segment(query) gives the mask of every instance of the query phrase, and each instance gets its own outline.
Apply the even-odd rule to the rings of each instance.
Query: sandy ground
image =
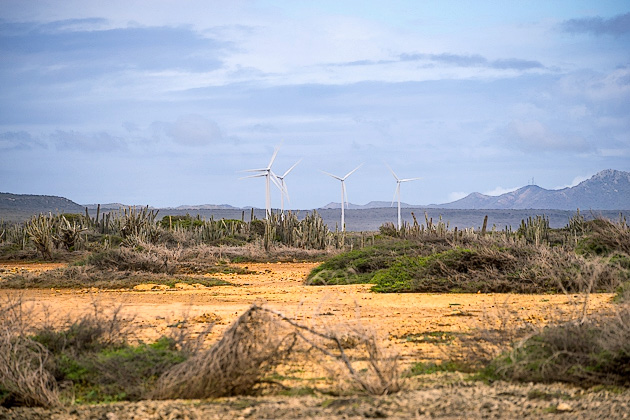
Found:
[[[449,294],[378,294],[370,292],[370,285],[326,286],[303,286],[303,280],[316,263],[272,263],[268,264],[242,264],[256,274],[215,276],[231,282],[233,286],[200,287],[184,286],[171,289],[142,284],[135,290],[0,290],[0,299],[19,292],[36,311],[39,323],[47,317],[61,319],[90,310],[96,303],[107,310],[122,304],[124,321],[138,332],[138,339],[153,340],[171,328],[182,327],[198,330],[216,322],[209,340],[216,340],[227,327],[254,302],[265,302],[268,306],[302,322],[346,323],[358,322],[372,326],[381,333],[388,347],[400,353],[405,366],[417,361],[444,358],[449,336],[479,326],[488,326],[505,318],[541,325],[582,308],[578,296],[552,295]],[[428,419],[493,418],[615,419],[629,418],[630,392],[587,391],[561,384],[512,384],[498,381],[490,385],[466,380],[458,373],[411,378],[420,382],[399,393],[381,397],[357,395],[335,397],[317,393],[311,396],[282,396],[236,397],[224,399],[196,401],[151,401],[62,407],[48,410],[36,408],[0,409],[0,419],[211,419],[236,418],[293,419],[302,418],[325,419],[398,418]],[[0,263],[0,277],[19,270],[41,270],[55,268],[58,264],[22,264]],[[590,296],[589,312],[611,307],[612,294],[595,294]]]
[[[465,332],[480,325],[487,326],[506,318],[540,325],[558,318],[563,313],[580,311],[581,297],[568,295],[456,294],[377,294],[370,291],[370,285],[320,286],[304,286],[303,280],[316,263],[252,263],[240,265],[256,273],[244,275],[212,275],[230,282],[234,286],[196,287],[184,285],[171,289],[166,286],[142,285],[133,290],[27,290],[18,292],[0,289],[0,296],[10,293],[19,293],[39,311],[38,320],[44,322],[47,313],[60,320],[68,315],[76,315],[91,308],[95,301],[105,309],[123,305],[123,319],[137,331],[139,339],[152,340],[165,333],[168,328],[187,318],[189,328],[200,330],[210,322],[216,323],[210,338],[215,340],[241,314],[254,302],[265,303],[270,307],[303,322],[357,322],[374,327],[407,362],[443,358],[442,348],[453,334]],[[16,270],[41,270],[55,268],[60,264],[27,264],[0,263],[0,277]],[[612,294],[595,294],[590,296],[589,311],[596,311],[610,306]]]

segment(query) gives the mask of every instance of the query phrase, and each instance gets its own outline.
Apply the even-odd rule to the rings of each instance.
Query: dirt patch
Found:
[[[63,267],[67,265],[66,263],[38,263],[16,262],[0,262],[0,280],[5,276],[9,274],[17,273],[22,272],[40,272]]]
[[[123,320],[136,331],[138,339],[154,340],[172,328],[189,328],[192,332],[200,331],[213,322],[215,326],[209,340],[216,340],[234,320],[254,302],[264,302],[272,308],[305,323],[316,319],[323,322],[353,321],[374,326],[386,340],[386,345],[401,354],[403,364],[444,359],[446,346],[453,345],[450,338],[490,320],[500,321],[500,317],[487,315],[495,313],[509,314],[516,319],[538,325],[554,321],[563,313],[579,310],[581,298],[576,295],[448,294],[378,294],[370,291],[370,285],[305,286],[303,282],[308,273],[317,263],[250,263],[239,265],[253,274],[212,274],[217,278],[229,281],[230,286],[155,288],[151,285],[133,290],[100,290],[87,288],[82,290],[0,290],[0,296],[17,292],[39,311],[39,321],[44,322],[47,308],[52,315],[60,318],[88,310],[96,299],[104,307],[124,305]],[[562,386],[494,384],[490,386],[462,381],[460,377],[437,375],[431,385],[414,384],[409,391],[384,398],[312,396],[275,396],[225,399],[209,402],[146,402],[75,408],[63,412],[29,411],[27,418],[129,418],[132,414],[139,418],[210,418],[296,418],[300,417],[355,418],[373,417],[420,418],[431,417],[460,418],[463,412],[469,418],[493,417],[516,418],[525,416],[567,418],[598,418],[604,416],[618,419],[630,401],[630,394],[588,393]],[[56,268],[64,264],[14,264],[0,263],[0,270],[42,270]],[[592,294],[588,310],[597,311],[611,307],[612,294]],[[0,410],[0,418],[18,418],[26,412]],[[301,373],[303,382],[322,373],[305,371]],[[531,398],[531,395],[554,395],[552,400]]]
[[[304,278],[318,263],[250,263],[239,265],[254,272],[253,274],[212,274],[213,277],[229,281],[232,286],[200,287],[170,287],[145,284],[130,290],[61,289],[27,290],[17,292],[38,308],[48,307],[55,316],[80,313],[90,307],[95,299],[106,307],[120,304],[124,306],[125,320],[138,330],[138,338],[145,340],[157,339],[172,325],[187,317],[194,323],[205,318],[204,314],[211,313],[216,325],[211,337],[215,338],[254,302],[265,302],[270,307],[302,321],[318,318],[332,321],[349,320],[373,325],[403,357],[403,362],[438,359],[444,355],[440,348],[450,340],[438,340],[440,332],[446,337],[465,332],[487,320],[488,315],[500,312],[526,322],[538,325],[551,321],[561,312],[577,310],[581,299],[578,295],[455,294],[378,294],[370,291],[371,285],[307,286],[303,284]],[[612,294],[593,294],[590,298],[590,311],[596,311],[611,307]],[[42,270],[56,268],[60,264],[13,264],[9,269]],[[1,289],[0,294],[17,293]]]
[[[199,400],[143,401],[139,402],[76,406],[56,409],[18,408],[7,410],[0,407],[0,419],[67,419],[76,420],[99,419],[200,419],[355,419],[378,418],[413,419],[484,419],[493,418],[516,419],[524,418],[541,419],[627,419],[627,408],[630,401],[630,393],[591,392],[556,384],[552,385],[518,385],[499,382],[490,385],[458,381],[446,376],[440,379],[449,385],[406,391],[395,395],[379,397],[353,396],[334,397],[326,395],[292,396],[239,397]]]

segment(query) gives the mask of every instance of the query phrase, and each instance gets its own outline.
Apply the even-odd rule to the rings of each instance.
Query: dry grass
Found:
[[[45,347],[29,338],[29,334],[31,327],[31,310],[24,305],[20,296],[9,296],[6,300],[0,303],[0,397],[0,405],[19,405],[49,407],[60,405],[59,390],[53,377],[46,368],[49,361],[50,355]]]

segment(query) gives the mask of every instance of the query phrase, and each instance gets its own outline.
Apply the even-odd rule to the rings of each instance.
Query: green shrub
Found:
[[[457,248],[428,256],[416,257],[398,257],[388,269],[381,270],[374,275],[373,281],[375,285],[372,290],[378,292],[446,292],[453,291],[478,292],[480,285],[484,290],[488,287],[480,283],[477,274],[481,272],[493,271],[498,272],[515,268],[515,258],[507,251],[494,251],[488,250],[484,252],[468,249]]]
[[[184,215],[164,216],[159,223],[161,227],[166,229],[171,228],[179,228],[188,229],[194,227],[202,226],[204,223],[198,215],[195,219],[189,214]]]
[[[407,255],[414,256],[431,251],[434,247],[417,242],[413,242],[405,240],[385,239],[375,245],[342,253],[331,258],[311,271],[304,283],[311,285],[370,283],[376,271],[390,267],[397,257]],[[444,246],[441,242],[439,246]]]
[[[148,344],[142,343],[136,346],[127,345],[121,348],[105,349],[98,353],[79,356],[72,364],[65,366],[64,375],[60,380],[69,379],[73,381],[76,398],[78,402],[104,402],[126,400],[136,401],[142,398],[161,374],[173,366],[182,362],[186,359],[182,353],[178,351],[173,340],[162,336],[156,343]]]
[[[548,293],[594,291],[613,291],[621,282],[630,280],[630,271],[622,267],[620,263],[611,263],[605,259],[597,258],[585,259],[564,248],[549,248],[543,245],[536,246],[517,243],[500,247],[473,243],[471,248],[456,248],[426,256],[406,256],[395,258],[388,268],[378,271],[372,278],[374,292],[417,292],[440,293],[450,292],[517,293]]]
[[[46,328],[38,330],[31,340],[46,349],[50,357],[46,366],[57,383],[71,383],[73,396],[77,402],[107,402],[125,400],[138,400],[144,396],[158,377],[165,371],[186,359],[189,354],[180,349],[173,338],[163,337],[151,344],[142,343],[131,345],[127,343],[127,335],[116,309],[107,317],[96,305],[93,313],[86,314],[61,329]]]
[[[558,381],[571,383],[583,386],[604,385],[630,386],[630,306],[624,305],[614,314],[603,314],[592,317],[583,322],[575,321],[559,325],[548,326],[541,332],[515,345],[513,349],[494,360],[483,373],[488,377],[531,382],[553,382]]]
[[[433,362],[418,362],[411,366],[409,370],[406,374],[406,376],[415,376],[429,374],[433,374],[439,372],[469,372],[470,368],[458,362],[454,361],[444,361],[443,363],[437,364]]]

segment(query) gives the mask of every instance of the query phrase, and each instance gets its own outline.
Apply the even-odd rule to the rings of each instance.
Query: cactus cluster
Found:
[[[421,224],[417,220],[416,216],[412,211],[413,224],[403,222],[401,229],[397,229],[393,223],[385,223],[380,228],[380,232],[384,235],[403,238],[425,238],[429,237],[442,238],[455,242],[465,239],[474,239],[488,235],[494,235],[499,234],[504,235],[506,239],[513,240],[517,240],[522,239],[529,243],[539,245],[544,242],[548,242],[550,229],[549,224],[549,218],[543,215],[528,218],[527,220],[523,220],[515,235],[510,226],[506,226],[501,232],[494,225],[488,230],[488,215],[484,217],[481,227],[477,229],[473,227],[462,229],[455,227],[451,229],[448,222],[444,222],[440,215],[436,223],[425,211],[424,217],[425,222]]]
[[[80,234],[87,229],[80,220],[73,219],[71,223],[65,215],[52,215],[50,212],[48,215],[40,214],[31,218],[25,225],[25,231],[27,235],[44,258],[52,258],[53,249],[62,247],[70,251],[76,250],[80,241]]]
[[[527,243],[539,245],[543,242],[548,242],[550,229],[549,218],[543,215],[539,215],[534,217],[530,217],[526,220],[522,220],[519,228],[517,231],[518,236],[525,239]]]
[[[300,221],[297,213],[291,211],[283,213],[272,213],[265,221],[265,231],[263,239],[263,246],[267,251],[275,242],[283,245],[305,249],[325,249],[333,245],[337,245],[335,239],[335,234],[330,231],[319,214],[315,211],[307,215]]]

